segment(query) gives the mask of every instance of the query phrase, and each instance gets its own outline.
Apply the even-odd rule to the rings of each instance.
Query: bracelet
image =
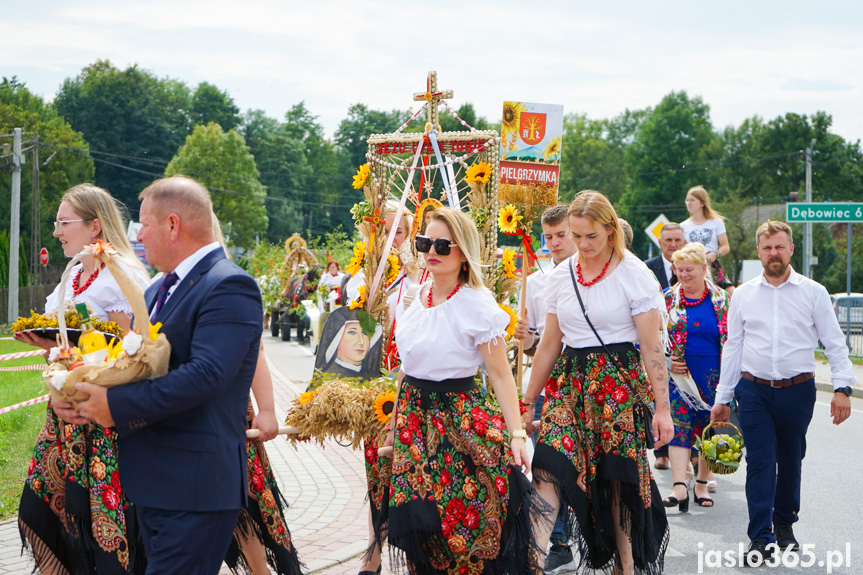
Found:
[[[526,430],[522,429],[517,429],[519,430],[513,430],[509,432],[512,439],[518,438],[526,441],[527,439],[527,435]]]
[[[524,406],[534,406],[535,404],[535,402],[522,402]]]

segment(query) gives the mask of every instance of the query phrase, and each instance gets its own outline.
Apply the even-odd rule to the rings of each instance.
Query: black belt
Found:
[[[756,377],[748,372],[742,372],[741,376],[743,379],[776,388],[784,388],[799,384],[811,380],[814,376],[813,372],[799,374],[793,377],[779,380],[769,380]]]
[[[436,381],[417,378],[406,374],[404,381],[420,389],[435,392],[468,392],[476,389],[476,384],[473,376],[469,376],[461,378],[446,379],[441,381]]]

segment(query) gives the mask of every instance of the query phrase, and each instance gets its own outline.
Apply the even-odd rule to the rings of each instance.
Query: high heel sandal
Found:
[[[667,497],[662,500],[665,507],[670,508],[677,506],[680,512],[688,512],[689,506],[689,500],[688,483],[682,482],[676,482],[672,485],[683,485],[686,490],[686,496],[682,499],[672,496]]]
[[[709,508],[714,506],[714,501],[710,496],[704,497],[699,497],[695,495],[693,490],[693,496],[695,503],[703,507]],[[709,481],[705,480],[696,480],[696,483],[699,484],[708,485]]]

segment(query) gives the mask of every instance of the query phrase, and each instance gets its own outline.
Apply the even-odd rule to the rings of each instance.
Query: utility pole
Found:
[[[40,188],[39,175],[40,171],[38,134],[34,133],[33,140],[32,163],[31,234],[30,266],[31,272],[31,285],[35,277],[41,279],[41,265],[39,257],[41,245],[41,213]],[[30,295],[29,309],[35,309],[34,303],[35,291],[32,286],[29,291]],[[40,286],[43,283],[39,281]]]
[[[804,234],[803,275],[810,278],[812,277],[812,223],[807,221],[804,225]],[[814,137],[811,141],[810,146],[806,148],[805,153],[806,168],[805,173],[806,198],[805,199],[806,203],[812,203],[812,175],[811,171],[812,159],[812,149],[817,141]]]
[[[15,128],[13,139],[13,158],[11,212],[9,250],[9,284],[7,308],[8,324],[14,323],[18,317],[19,269],[20,202],[21,167],[23,160],[21,153],[21,139],[22,133],[20,128]]]

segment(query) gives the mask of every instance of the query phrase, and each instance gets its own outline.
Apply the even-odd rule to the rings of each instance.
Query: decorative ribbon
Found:
[[[43,350],[34,350],[32,351],[27,351],[8,354],[0,355],[0,361],[6,361],[35,356],[43,354]]]
[[[530,237],[521,227],[517,227],[517,231],[512,233],[508,232],[503,232],[508,235],[515,236],[520,236],[525,249],[531,259],[530,262],[538,260],[538,257],[532,249],[531,247],[532,241]],[[523,269],[523,274],[525,271]]]
[[[48,367],[44,364],[31,364],[27,365],[8,367],[0,367],[0,372],[28,371],[41,371]]]
[[[452,178],[452,183],[455,184],[453,172],[450,163],[445,170],[440,170],[443,185],[447,194],[447,197],[450,208],[456,210],[460,210],[460,203],[456,187],[450,188],[450,179]],[[432,129],[428,134],[434,153],[439,165],[444,166],[444,164],[438,143],[436,139],[436,130]]]
[[[47,401],[50,397],[50,393],[42,396],[29,400],[13,405],[0,409],[0,415],[13,411],[20,408],[41,403]]]

